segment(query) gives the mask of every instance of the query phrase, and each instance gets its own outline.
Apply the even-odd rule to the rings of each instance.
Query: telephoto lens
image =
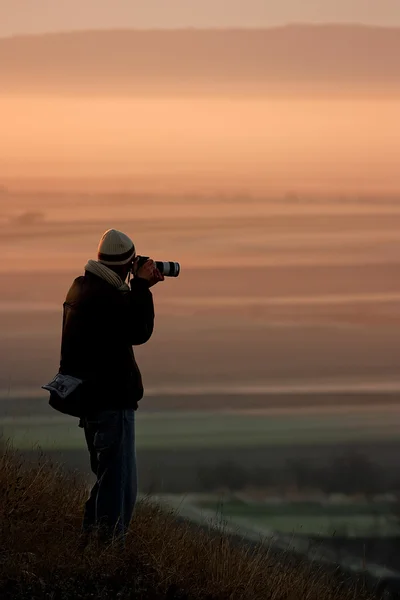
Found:
[[[180,263],[172,261],[154,261],[157,268],[160,272],[162,274],[166,277],[178,277],[180,273]],[[144,265],[149,258],[150,257],[138,256],[138,260],[137,264],[138,268]]]
[[[180,272],[180,263],[171,261],[155,261],[156,266],[159,271],[165,276],[170,277],[178,277],[178,276]]]

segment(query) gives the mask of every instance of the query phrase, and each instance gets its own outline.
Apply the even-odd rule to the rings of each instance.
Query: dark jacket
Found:
[[[146,279],[134,278],[131,282],[131,291],[123,293],[98,276],[86,271],[84,276],[78,277],[73,283],[64,302],[60,368],[60,373],[72,375],[84,380],[82,388],[82,414],[88,414],[96,409],[137,408],[137,403],[143,396],[144,391],[141,374],[136,362],[132,346],[146,343],[152,335],[154,323],[154,311],[153,298]]]

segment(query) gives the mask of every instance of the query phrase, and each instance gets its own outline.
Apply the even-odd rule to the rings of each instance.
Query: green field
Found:
[[[237,501],[229,501],[219,505],[215,502],[199,502],[197,506],[214,514],[219,518],[243,524],[248,523],[263,530],[267,530],[289,534],[299,534],[330,537],[336,535],[350,537],[376,536],[380,537],[397,536],[400,532],[398,524],[392,519],[390,504],[369,505],[365,504],[350,504],[328,505],[313,503],[301,503],[269,505],[265,504],[249,504]]]
[[[351,442],[400,441],[400,428],[395,415],[375,412],[364,413],[360,411],[346,415],[289,415],[261,415],[209,412],[177,412],[137,413],[136,435],[138,448],[152,449],[213,448],[229,447],[286,446],[293,444],[326,444]],[[55,416],[21,417],[5,417],[0,420],[0,430],[5,438],[13,438],[14,446],[27,450],[38,443],[43,449],[58,449],[71,450],[85,447],[83,431],[78,425],[78,420],[71,417]]]
[[[336,535],[348,537],[365,537],[363,536],[380,537],[397,536],[399,533],[399,528],[395,529],[392,523],[383,518],[379,519],[370,516],[332,517],[316,516],[318,517],[302,517],[293,515],[281,516],[269,515],[267,516],[254,518],[250,516],[249,518],[253,524],[279,533],[315,536],[331,537]]]

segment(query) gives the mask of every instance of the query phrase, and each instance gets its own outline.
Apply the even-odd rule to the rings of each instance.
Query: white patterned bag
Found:
[[[50,392],[49,404],[56,410],[65,414],[77,417],[81,417],[80,388],[83,383],[83,380],[69,375],[58,373],[50,382],[40,387]]]

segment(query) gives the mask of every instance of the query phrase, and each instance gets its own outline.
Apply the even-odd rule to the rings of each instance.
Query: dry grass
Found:
[[[38,463],[32,466],[8,446],[0,452],[0,596],[2,600],[41,599],[55,600],[91,598],[95,599],[160,598],[178,599],[315,600],[351,600],[368,597],[363,593],[339,584],[337,578],[303,565],[295,565],[268,554],[264,548],[250,548],[236,543],[221,532],[201,530],[180,521],[174,515],[149,502],[138,505],[124,554],[113,548],[101,549],[91,546],[83,553],[79,548],[79,534],[83,504],[86,498],[86,491],[81,480],[48,461],[41,453]]]

